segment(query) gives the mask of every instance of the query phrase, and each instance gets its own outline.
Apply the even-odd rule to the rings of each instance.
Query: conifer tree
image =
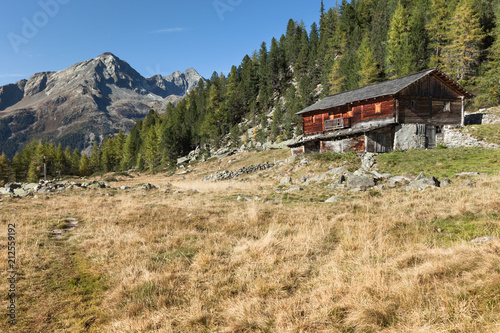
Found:
[[[10,175],[11,174],[10,169],[10,162],[4,152],[0,156],[0,186],[2,186],[7,182],[9,181]]]
[[[35,159],[34,159],[30,162],[27,175],[27,181],[33,183],[37,183],[39,180],[40,171],[40,167],[37,160]]]
[[[71,155],[71,174],[74,175],[79,175],[81,155],[80,151],[79,151],[76,147]]]
[[[386,72],[390,78],[404,76],[410,74],[410,67],[413,61],[411,52],[409,49],[409,37],[410,33],[409,14],[404,5],[399,1],[389,27],[387,45]]]
[[[94,141],[92,147],[91,156],[89,161],[92,172],[95,172],[101,169],[101,149],[97,141]],[[140,122],[141,121],[137,122],[140,123]]]
[[[144,160],[150,173],[154,173],[155,167],[159,164],[159,160],[160,156],[158,147],[159,145],[159,140],[155,126],[151,126],[148,132],[145,143]]]
[[[82,154],[81,157],[79,165],[79,171],[78,171],[80,176],[89,176],[92,174],[92,170],[90,166],[90,162],[88,157],[86,154]]]
[[[285,63],[283,54],[281,48],[280,48],[277,40],[274,37],[271,42],[271,46],[268,59],[268,64],[270,76],[270,80],[271,88],[275,91],[279,91],[281,86],[281,81],[284,76],[284,71]]]
[[[62,149],[62,147],[61,143],[59,143],[55,153],[54,162],[54,169],[55,175],[61,176],[61,175],[66,173],[67,167],[67,163],[64,152]]]
[[[14,180],[17,182],[23,181],[25,177],[24,169],[21,158],[19,152],[16,152],[12,160],[12,162],[11,166]]]
[[[497,15],[495,21],[496,23],[492,33],[495,38],[489,50],[487,62],[483,67],[484,74],[478,78],[478,85],[481,93],[475,98],[475,104],[481,107],[492,106],[500,104],[500,15]]]
[[[371,45],[368,35],[365,35],[361,44],[358,50],[358,56],[360,63],[360,68],[358,74],[360,78],[359,82],[359,86],[361,87],[372,84],[378,81],[380,73]]]
[[[342,71],[341,63],[342,61],[342,56],[339,56],[338,58],[334,60],[328,79],[329,79],[329,94],[336,94],[343,91],[345,77]]]
[[[301,76],[305,74],[308,67],[309,59],[309,54],[310,46],[308,37],[306,33],[303,33],[301,38],[300,47],[300,51],[297,57],[295,68],[296,75],[300,77]]]
[[[470,79],[475,73],[479,64],[480,50],[480,45],[485,35],[482,29],[479,21],[479,17],[472,5],[471,0],[461,0],[455,11],[452,24],[449,30],[448,38],[452,42],[445,47],[444,67],[445,71],[461,84],[466,84],[470,83]]]
[[[441,67],[443,64],[443,51],[448,43],[449,34],[448,31],[450,27],[449,20],[450,15],[447,4],[449,0],[431,0],[430,5],[430,17],[426,26],[429,37],[429,47],[430,51],[429,66],[432,67]]]

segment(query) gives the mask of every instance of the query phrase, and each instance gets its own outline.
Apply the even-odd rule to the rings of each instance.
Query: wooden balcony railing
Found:
[[[326,132],[350,127],[351,122],[350,120],[352,119],[348,118],[338,118],[334,119],[329,119],[324,121],[324,131]]]

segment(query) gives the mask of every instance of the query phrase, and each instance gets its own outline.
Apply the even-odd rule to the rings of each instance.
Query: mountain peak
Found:
[[[112,53],[110,52],[105,52],[103,53],[96,58],[100,58],[114,58],[119,60],[119,58]]]

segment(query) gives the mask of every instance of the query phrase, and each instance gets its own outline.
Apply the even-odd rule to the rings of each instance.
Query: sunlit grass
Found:
[[[11,221],[17,221],[19,270],[18,326],[9,327],[4,313],[0,313],[0,330],[18,332],[56,331],[125,332],[329,332],[496,332],[500,318],[500,241],[496,240],[482,245],[471,244],[470,239],[481,236],[500,237],[500,176],[489,166],[491,175],[478,177],[473,188],[453,184],[446,188],[422,191],[406,191],[402,188],[351,193],[327,189],[326,182],[304,186],[304,190],[285,194],[276,192],[281,176],[290,175],[295,181],[300,174],[328,168],[334,162],[314,160],[308,167],[297,161],[261,174],[258,178],[211,183],[201,181],[201,176],[228,164],[230,158],[193,166],[196,170],[184,176],[139,175],[119,181],[115,185],[151,183],[162,187],[151,191],[97,189],[72,191],[46,198],[4,199],[0,219],[3,229]],[[401,172],[434,171],[437,156],[424,158],[429,164],[418,164],[413,152],[409,152],[410,164],[401,167]],[[53,228],[61,227],[65,217],[77,217],[81,224],[60,241],[49,234]],[[246,165],[275,158],[271,155],[249,156],[240,163]],[[479,152],[464,150],[469,157],[458,162],[465,167]],[[319,202],[334,194],[342,200],[332,203]],[[253,201],[236,201],[238,195],[247,195]],[[0,261],[0,267],[5,281],[6,261]],[[0,293],[6,295],[7,283],[0,283]],[[447,157],[459,158],[459,150]],[[492,158],[488,150],[483,158]],[[446,172],[460,168],[451,166]],[[5,249],[5,237],[0,242]]]

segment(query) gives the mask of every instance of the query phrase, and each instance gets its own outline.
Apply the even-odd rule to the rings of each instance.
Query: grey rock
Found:
[[[264,162],[260,164],[247,166],[240,168],[235,171],[231,171],[227,170],[217,172],[208,176],[203,177],[201,181],[213,181],[213,182],[231,179],[244,175],[261,171],[274,167],[273,163]]]
[[[388,179],[392,177],[392,175],[387,173],[383,174],[375,170],[371,172],[372,174],[377,180]]]
[[[95,181],[87,187],[91,188],[110,188],[110,185],[103,181]],[[62,182],[61,185],[64,185]]]
[[[14,190],[14,195],[18,197],[25,197],[31,194],[33,194],[33,191],[26,190],[21,188],[19,188]]]
[[[416,179],[408,184],[407,189],[408,190],[423,190],[429,187],[434,187],[432,188],[440,187],[440,182],[435,177],[431,176],[432,177],[426,177],[422,172]]]
[[[352,175],[348,177],[347,178],[347,187],[350,188],[371,187],[375,186],[375,181],[373,175],[369,174],[365,174],[363,175]]]
[[[146,183],[144,184],[139,185],[133,188],[136,190],[149,190],[156,189],[156,186],[153,185],[149,183]]]
[[[288,185],[292,184],[292,178],[290,177],[283,177],[280,181],[280,185]]]
[[[291,187],[287,190],[283,191],[283,193],[289,193],[297,191],[301,191],[304,189],[299,186],[293,186]]]
[[[311,160],[309,158],[305,158],[300,161],[300,162],[302,165],[306,165],[311,163]]]
[[[472,243],[481,244],[494,241],[497,238],[484,236],[483,237],[479,237],[472,240],[471,241]]]
[[[335,196],[333,196],[331,197],[325,201],[325,203],[329,203],[341,201],[341,199]]]
[[[404,176],[392,176],[394,177],[390,177],[389,182],[390,184],[394,185],[397,183],[403,184],[408,183],[412,181],[412,179]]]
[[[183,164],[189,162],[191,158],[190,158],[187,156],[183,157],[177,159],[177,163],[178,165]]]
[[[371,153],[366,153],[363,157],[361,161],[361,169],[365,171],[369,171],[373,168],[376,163],[375,156],[375,154]]]
[[[344,166],[340,166],[342,167],[332,168],[327,171],[327,174],[336,175],[334,176],[340,175],[347,171],[345,167]]]
[[[237,199],[237,201],[248,201],[246,202],[252,201],[252,199],[248,197],[244,196],[238,196]]]
[[[446,178],[442,180],[440,184],[440,187],[445,187],[451,184],[452,183],[450,179]]]
[[[463,172],[459,173],[455,173],[454,175],[459,176],[474,176],[487,175],[486,173],[472,172]]]
[[[9,188],[1,187],[0,190],[0,195],[8,195],[12,194],[11,190]]]
[[[22,188],[28,191],[35,191],[35,188],[40,184],[36,183],[27,183],[22,185]]]
[[[120,186],[119,189],[123,190],[127,190],[131,188],[132,187],[126,186]]]

